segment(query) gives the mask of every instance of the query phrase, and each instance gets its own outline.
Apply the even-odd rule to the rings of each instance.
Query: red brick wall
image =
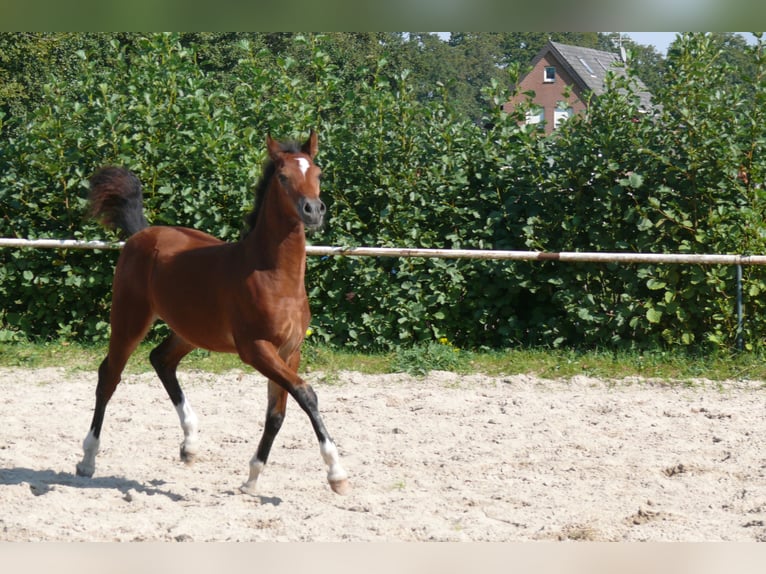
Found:
[[[572,77],[566,73],[564,67],[549,52],[537,63],[533,69],[521,82],[519,86],[519,94],[510,101],[503,105],[503,109],[507,112],[512,111],[516,104],[525,100],[526,96],[522,92],[529,91],[535,91],[533,101],[544,109],[545,117],[545,133],[550,134],[554,128],[554,112],[559,102],[565,100],[563,93],[566,86],[572,86],[571,93],[567,100],[576,115],[585,110],[581,91],[574,84]],[[550,66],[554,67],[556,71],[555,81],[551,83],[544,83],[544,69]]]

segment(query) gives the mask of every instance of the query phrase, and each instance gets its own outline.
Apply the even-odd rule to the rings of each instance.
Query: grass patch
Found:
[[[510,349],[499,351],[477,352],[457,349],[448,344],[435,342],[389,353],[369,354],[329,348],[307,343],[303,348],[302,371],[333,373],[346,370],[369,374],[399,372],[422,375],[431,370],[446,370],[462,374],[483,373],[492,376],[526,374],[555,379],[582,375],[605,379],[621,379],[632,376],[679,381],[702,378],[714,381],[731,380],[766,380],[766,362],[760,353],[744,353],[731,355],[662,351],[651,352],[598,350],[594,351],[531,349]],[[107,345],[85,345],[56,341],[43,343],[0,343],[0,367],[15,367],[32,368],[61,367],[68,370],[95,372],[106,353]],[[192,369],[218,373],[233,369],[249,370],[235,355],[195,350],[181,364],[182,369]],[[126,371],[133,374],[152,371],[148,356],[154,344],[144,342],[130,359]]]
[[[674,380],[683,380],[704,378],[716,381],[745,379],[766,380],[766,364],[760,354],[748,353],[729,355],[663,351],[642,352],[636,351],[616,351],[592,350],[588,351],[532,349],[512,349],[474,355],[471,364],[472,370],[492,375],[525,373],[547,378],[569,378],[579,375],[605,379],[622,379],[628,377]]]
[[[86,345],[61,341],[40,343],[0,343],[0,367],[12,367],[35,368],[58,367],[71,371],[96,371],[107,352],[108,347],[106,343],[98,345]],[[336,372],[346,370],[371,374],[389,371],[390,356],[385,354],[363,354],[340,350],[317,347],[312,344],[305,344],[303,348],[302,370]],[[196,349],[183,359],[180,368],[185,369],[219,373],[234,369],[249,370],[236,354],[215,353],[200,349]],[[138,374],[152,371],[149,354],[157,342],[143,342],[131,357],[126,367],[126,373]]]
[[[454,347],[445,340],[438,342],[431,342],[398,350],[394,355],[392,363],[393,370],[397,372],[405,372],[415,375],[423,375],[432,370],[455,371],[464,371],[467,358],[458,348]]]
[[[60,342],[33,343],[0,343],[0,366],[7,367],[41,368],[50,367],[60,367],[70,370],[96,370],[104,355],[106,347],[87,346]]]
[[[372,354],[355,352],[349,350],[321,347],[311,342],[303,345],[302,354],[302,368],[311,371],[337,372],[342,371],[353,371],[368,374],[373,374],[390,372],[391,354],[383,353]]]

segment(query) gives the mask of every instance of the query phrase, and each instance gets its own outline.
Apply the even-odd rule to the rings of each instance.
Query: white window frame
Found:
[[[563,122],[568,120],[574,115],[574,111],[571,106],[567,107],[563,107],[561,104],[554,109],[554,129],[558,128]]]
[[[545,120],[545,111],[543,107],[539,106],[533,106],[526,112],[526,116],[525,123],[528,125],[537,125],[543,123]]]
[[[544,72],[543,83],[554,83],[556,80],[556,70],[555,66],[544,66]]]

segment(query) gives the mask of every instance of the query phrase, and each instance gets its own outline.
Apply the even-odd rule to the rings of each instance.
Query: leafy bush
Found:
[[[296,36],[302,61],[243,41],[235,47],[239,58],[224,71],[206,71],[199,63],[193,42],[182,43],[178,34],[154,34],[121,44],[114,38],[96,56],[83,49],[67,69],[68,85],[51,78],[34,113],[1,127],[6,138],[0,154],[0,236],[98,239],[109,236],[85,216],[88,177],[99,165],[118,162],[134,170],[144,183],[147,218],[154,223],[192,226],[229,240],[236,240],[264,159],[264,136],[299,137],[313,127],[319,132],[324,195],[330,214],[327,230],[310,240],[325,244],[455,248],[716,253],[764,253],[764,160],[766,89],[763,43],[750,49],[758,74],[748,80],[748,94],[730,82],[731,73],[704,34],[686,34],[669,59],[666,91],[654,95],[658,108],[650,115],[639,113],[630,79],[612,78],[612,90],[591,102],[587,116],[573,119],[547,139],[522,122],[524,110],[508,115],[499,110],[510,94],[495,80],[483,92],[494,109],[481,126],[459,118],[443,88],[434,85],[434,97],[424,104],[416,97],[409,73],[381,60],[340,71],[326,52],[320,35]],[[418,259],[309,257],[307,280],[312,305],[314,338],[327,344],[365,349],[416,348],[421,355],[443,336],[461,348],[502,348],[514,345],[645,348],[678,345],[731,348],[735,337],[733,267],[576,264]],[[0,337],[101,339],[106,335],[111,281],[116,252],[1,250],[0,261]],[[752,348],[763,348],[765,324],[761,294],[766,288],[763,269],[746,268],[746,339]]]

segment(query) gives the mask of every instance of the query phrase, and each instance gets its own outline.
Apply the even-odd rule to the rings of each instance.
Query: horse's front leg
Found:
[[[295,388],[291,394],[301,407],[308,415],[319,441],[321,455],[327,467],[327,479],[333,491],[339,494],[346,494],[351,491],[347,473],[341,464],[337,448],[326,429],[319,414],[317,397],[310,385],[305,383]]]
[[[311,387],[297,375],[297,368],[300,357],[299,352],[291,356],[289,365],[281,358],[273,345],[265,341],[257,341],[246,350],[240,350],[241,358],[269,378],[269,404],[264,432],[258,449],[250,464],[250,475],[242,490],[253,495],[257,479],[265,465],[271,446],[284,418],[287,394],[291,395],[308,416],[319,442],[321,455],[328,469],[327,477],[332,490],[339,494],[347,494],[350,490],[348,476],[341,464],[337,448],[326,429],[319,413],[317,396]]]

